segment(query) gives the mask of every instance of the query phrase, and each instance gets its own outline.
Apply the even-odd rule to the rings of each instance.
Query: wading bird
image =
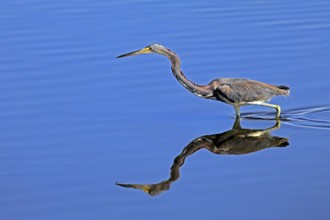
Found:
[[[187,89],[194,94],[203,98],[221,101],[228,104],[233,105],[236,113],[236,117],[240,117],[240,106],[249,105],[260,105],[275,108],[276,110],[276,118],[280,118],[281,109],[279,105],[276,105],[267,103],[273,96],[280,95],[289,95],[290,91],[287,86],[277,86],[265,83],[247,79],[235,78],[221,78],[213,80],[207,85],[198,85],[187,79],[181,70],[179,57],[172,51],[159,44],[151,44],[145,48],[118,56],[117,58],[141,54],[154,53],[162,54],[169,58],[172,64],[171,68],[174,75],[179,82]]]

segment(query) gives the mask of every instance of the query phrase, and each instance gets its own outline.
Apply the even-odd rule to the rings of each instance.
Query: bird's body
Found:
[[[146,53],[158,53],[167,56],[171,62],[172,66],[171,67],[173,74],[182,85],[191,92],[196,95],[203,98],[221,101],[234,106],[236,112],[236,116],[240,118],[240,106],[247,105],[261,105],[275,108],[277,112],[276,117],[280,118],[280,106],[267,103],[273,96],[282,95],[289,95],[290,92],[288,87],[284,86],[277,86],[265,83],[247,79],[235,78],[221,78],[213,80],[208,85],[198,85],[187,79],[181,70],[179,57],[172,51],[159,44],[153,44],[140,50],[118,56],[118,58],[128,56]]]
[[[207,85],[213,89],[214,93],[212,98],[222,101],[228,104],[237,105],[246,105],[250,104],[254,102],[268,102],[273,96],[280,95],[288,95],[288,88],[283,86],[276,86],[256,81],[247,79],[235,78],[220,78],[210,82],[210,83]]]

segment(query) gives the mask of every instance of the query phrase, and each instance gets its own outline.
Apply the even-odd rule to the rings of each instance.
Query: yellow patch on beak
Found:
[[[146,47],[140,50],[135,51],[128,53],[118,56],[116,57],[119,58],[130,56],[141,54],[152,53],[152,51],[150,47]]]
[[[142,190],[147,193],[151,193],[150,192],[151,187],[147,185],[145,186],[143,186]]]

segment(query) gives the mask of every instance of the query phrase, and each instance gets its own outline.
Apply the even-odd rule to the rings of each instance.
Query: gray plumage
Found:
[[[268,102],[273,96],[280,95],[289,95],[289,88],[282,86],[276,86],[256,81],[252,80],[236,78],[222,78],[211,81],[208,85],[214,90],[213,98],[224,102],[230,104],[246,105],[253,102]]]
[[[187,79],[181,70],[179,57],[172,51],[159,44],[152,44],[140,50],[118,56],[117,58],[147,53],[156,53],[164,55],[170,59],[172,65],[171,68],[173,74],[180,83],[189,91],[198,96],[203,98],[221,101],[225,103],[233,105],[236,112],[236,116],[240,118],[240,106],[247,105],[261,105],[277,109],[276,118],[279,118],[281,111],[280,106],[267,103],[266,102],[270,101],[273,96],[282,95],[289,95],[290,91],[287,86],[277,86],[265,83],[247,79],[233,78],[221,78],[213,80],[207,85],[199,85]]]

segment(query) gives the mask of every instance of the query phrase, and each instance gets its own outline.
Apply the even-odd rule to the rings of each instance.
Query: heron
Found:
[[[207,99],[220,101],[233,106],[235,110],[237,119],[240,117],[240,107],[248,105],[259,105],[274,108],[276,111],[276,119],[280,118],[281,110],[280,106],[278,105],[268,103],[273,96],[281,95],[286,96],[290,94],[290,90],[289,87],[282,85],[278,86],[253,80],[241,78],[221,78],[215,79],[206,85],[200,85],[193,82],[186,77],[181,70],[181,61],[177,54],[164,46],[159,44],[151,44],[139,50],[117,56],[119,58],[141,54],[145,54],[154,53],[164,55],[170,60],[172,73],[181,84],[189,91],[195,95]]]

